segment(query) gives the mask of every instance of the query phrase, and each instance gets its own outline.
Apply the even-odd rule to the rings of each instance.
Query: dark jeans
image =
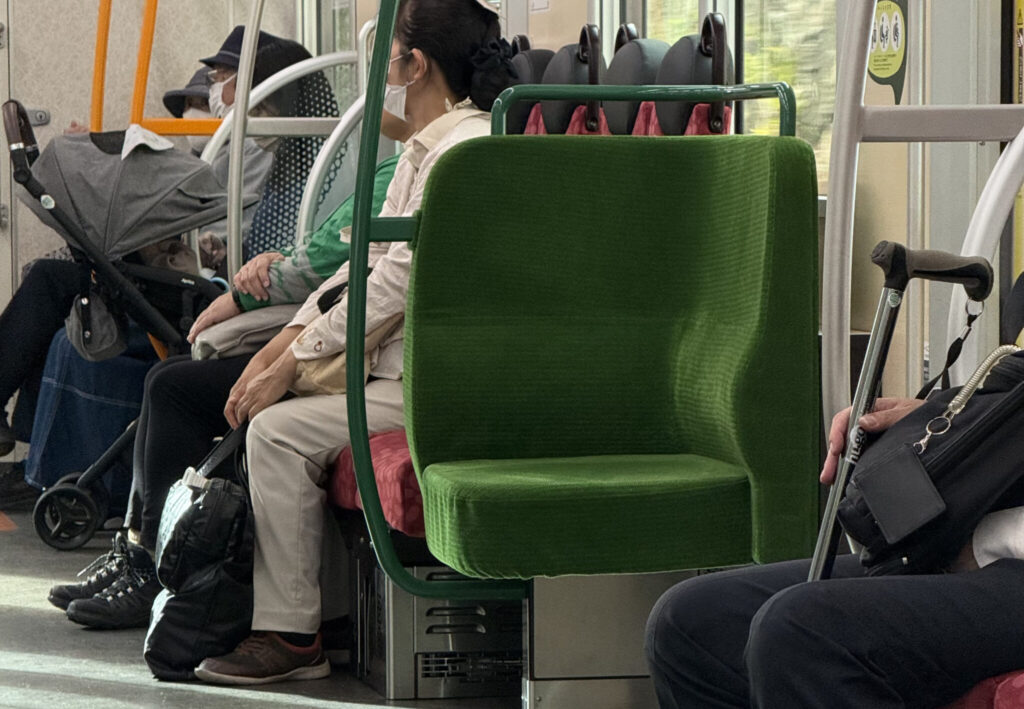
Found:
[[[985,678],[1024,667],[1024,561],[1004,559],[972,573],[864,578],[855,556],[839,558],[833,580],[805,584],[809,561],[788,562],[700,576],[671,588],[654,607],[647,625],[646,651],[661,708],[836,708],[939,707],[956,699]]]
[[[30,423],[34,414],[35,400],[50,343],[57,331],[61,329],[82,284],[81,279],[82,267],[71,261],[41,259],[34,262],[0,317],[0,411],[24,384],[25,402],[19,401],[19,422]],[[16,431],[20,440],[28,440],[28,432],[24,426],[18,426]]]
[[[253,355],[221,360],[192,361],[187,355],[170,358],[153,367],[146,377],[145,390],[134,451],[132,503],[127,518],[127,526],[140,532],[143,546],[151,550],[155,548],[160,518],[168,490],[173,483],[180,478],[187,467],[198,465],[213,447],[212,439],[227,432],[230,428],[222,413],[230,391]]]

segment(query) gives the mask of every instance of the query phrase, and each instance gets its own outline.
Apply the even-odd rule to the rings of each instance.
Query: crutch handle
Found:
[[[962,284],[969,298],[976,301],[982,301],[990,294],[994,279],[993,269],[987,260],[981,257],[966,257],[935,250],[912,250],[894,242],[881,241],[872,252],[870,260],[884,270],[886,287],[902,291],[913,278]]]

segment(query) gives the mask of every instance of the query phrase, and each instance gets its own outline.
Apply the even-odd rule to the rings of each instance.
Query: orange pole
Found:
[[[143,24],[140,41],[133,97],[131,109],[131,123],[140,123],[143,118],[150,65],[157,15],[158,0],[147,0],[143,20]]]
[[[143,118],[140,123],[141,127],[162,135],[213,135],[221,123],[221,119],[188,119],[166,118]]]
[[[106,64],[112,8],[112,0],[100,0],[94,63],[90,125],[90,130],[94,132],[102,131],[104,101]]]

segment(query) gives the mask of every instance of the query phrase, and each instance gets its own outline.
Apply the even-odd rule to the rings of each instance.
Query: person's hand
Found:
[[[205,232],[200,235],[199,240],[200,254],[202,267],[216,270],[224,260],[226,256],[226,247],[222,239],[212,232]]]
[[[190,344],[194,344],[197,336],[204,330],[216,324],[227,320],[237,315],[241,312],[230,293],[224,293],[211,302],[209,306],[201,312],[188,333],[187,340]]]
[[[64,131],[64,135],[70,135],[88,133],[90,132],[89,125],[81,124],[74,120],[72,120],[68,127]]]
[[[923,404],[924,400],[899,398],[881,398],[877,400],[873,411],[863,416],[858,423],[864,432],[873,433],[883,431],[900,419]],[[824,484],[832,484],[838,469],[838,464],[846,443],[846,436],[849,426],[852,407],[848,407],[836,414],[833,419],[828,437],[828,450],[819,480]]]
[[[270,298],[267,289],[270,285],[269,269],[271,264],[277,261],[284,260],[284,256],[277,252],[265,252],[254,257],[242,267],[234,277],[233,284],[239,291],[262,301]]]
[[[232,406],[232,400],[235,396],[235,388],[232,389],[228,404],[230,408],[225,407],[225,415],[232,428],[238,428],[244,421],[253,419],[260,411],[280,401],[296,377],[297,361],[289,348],[285,350],[279,358],[262,372],[251,378],[244,386],[244,390],[239,390],[237,398]]]

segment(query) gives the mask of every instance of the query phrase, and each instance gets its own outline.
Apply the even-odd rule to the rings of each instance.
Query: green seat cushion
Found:
[[[414,250],[405,332],[405,416],[411,453],[423,492],[428,540],[442,559],[470,575],[607,573],[780,560],[810,554],[817,525],[820,414],[818,356],[817,200],[813,155],[806,143],[790,138],[727,136],[677,138],[513,136],[480,138],[456,145],[438,160],[427,182]]]
[[[620,455],[510,460],[478,460],[433,464],[424,471],[424,497],[428,543],[433,554],[458,571],[476,577],[521,578],[567,574],[605,573],[610,567],[623,574],[750,562],[750,490],[744,468],[701,456],[685,455]]]

